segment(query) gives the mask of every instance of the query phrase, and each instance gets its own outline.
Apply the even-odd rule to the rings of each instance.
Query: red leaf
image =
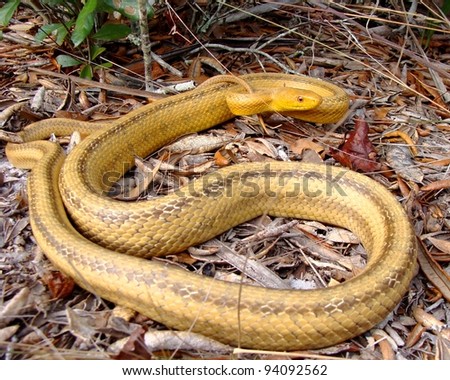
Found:
[[[71,294],[73,290],[75,285],[74,281],[70,278],[65,276],[60,272],[53,271],[42,278],[48,286],[53,298],[57,299],[61,299],[66,297]]]
[[[370,172],[378,170],[381,168],[381,164],[375,160],[377,154],[373,145],[368,137],[369,125],[363,120],[357,119],[355,122],[355,129],[349,135],[347,140],[339,146],[339,150],[331,149],[331,156],[344,166],[351,168],[352,170],[364,172]]]

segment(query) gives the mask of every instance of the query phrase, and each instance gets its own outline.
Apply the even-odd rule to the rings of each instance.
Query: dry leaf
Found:
[[[450,340],[447,339],[441,336],[441,334],[438,334],[436,341],[436,360],[450,360]]]
[[[119,360],[142,359],[151,359],[151,352],[145,347],[144,338],[145,331],[141,326],[137,325],[132,329],[127,337],[120,339],[111,344],[108,348],[108,352],[115,354],[115,359]]]
[[[426,330],[426,327],[419,323],[417,323],[408,335],[406,342],[406,347],[409,348],[413,346],[418,342],[422,335]]]
[[[43,278],[44,281],[48,287],[53,299],[61,299],[66,297],[72,293],[75,285],[74,281],[70,278],[64,275],[61,272],[53,271],[46,274]]]
[[[23,288],[16,294],[15,294],[13,298],[4,304],[0,310],[0,327],[6,327],[10,321],[14,319],[28,306],[29,302],[30,290],[27,288]]]
[[[417,183],[422,183],[424,176],[423,172],[418,168],[413,160],[412,161],[411,153],[408,147],[395,145],[390,145],[386,151],[386,159],[389,166],[393,168],[398,175],[403,178]]]
[[[446,240],[439,239],[432,237],[428,237],[427,239],[438,249],[448,255],[450,255],[450,241]]]
[[[90,312],[79,309],[73,309],[67,306],[66,311],[70,332],[74,335],[84,341],[88,341],[92,339],[93,335],[97,334],[101,328],[105,328],[107,326],[111,311],[98,312],[94,314]]]
[[[258,261],[238,254],[227,246],[221,242],[217,241],[217,243],[220,247],[220,250],[215,254],[247,276],[251,278],[263,286],[278,289],[289,289],[289,284],[276,275],[274,272]]]
[[[254,151],[261,155],[265,155],[274,159],[278,157],[278,153],[276,148],[270,143],[267,140],[263,139],[258,139],[254,140],[250,140],[246,141],[247,146]]]
[[[227,134],[217,136],[211,135],[200,135],[192,134],[182,138],[178,140],[172,144],[163,149],[173,154],[176,153],[183,153],[198,154],[212,151],[222,147],[235,140],[241,137],[239,136],[231,136]]]
[[[419,239],[418,250],[418,259],[421,268],[427,277],[433,284],[442,294],[446,300],[450,302],[450,277],[433,258],[429,253],[423,243]]]
[[[0,342],[4,342],[11,338],[18,330],[20,327],[20,325],[11,325],[13,326],[8,326],[4,328],[0,329]]]
[[[345,143],[339,146],[339,150],[332,149],[331,152],[332,157],[334,158],[344,166],[351,168],[352,170],[364,172],[371,172],[379,170],[381,168],[381,164],[375,161],[376,155],[375,149],[368,137],[369,126],[365,121],[358,119],[355,123],[355,127],[354,131],[350,133]]]
[[[442,322],[432,315],[426,312],[422,309],[418,307],[413,310],[414,316],[417,321],[424,326],[434,331],[438,332],[439,335],[445,339],[450,340],[450,329],[446,328],[448,326]]]
[[[227,353],[231,352],[232,348],[200,334],[190,332],[172,331],[159,331],[153,330],[145,333],[144,338],[145,344],[148,350],[152,351],[169,350],[175,350],[204,351],[220,353]]]
[[[292,152],[293,152],[300,155],[303,154],[304,150],[312,150],[318,153],[322,152],[324,149],[324,147],[308,138],[302,138],[304,139],[299,139],[294,142],[296,143],[291,144],[291,148]]]
[[[395,137],[399,137],[405,141],[409,147],[413,156],[417,156],[418,155],[418,151],[416,146],[414,142],[411,138],[406,132],[398,130],[386,133],[383,137],[386,138]]]
[[[336,243],[359,244],[360,242],[359,238],[351,232],[343,228],[331,226],[327,226],[319,222],[313,221],[309,221],[301,224],[300,229],[314,235]]]
[[[214,155],[214,160],[216,165],[220,167],[228,166],[230,164],[230,160],[222,154],[222,151],[218,150]]]
[[[423,191],[433,191],[440,190],[446,188],[450,188],[450,179],[443,179],[445,180],[440,180],[432,182],[424,186],[419,190]]]
[[[398,350],[398,348],[395,343],[390,337],[387,333],[382,330],[378,329],[377,329],[373,331],[373,335],[377,342],[380,348],[382,354],[383,360],[394,360],[395,358],[395,354],[393,349]]]

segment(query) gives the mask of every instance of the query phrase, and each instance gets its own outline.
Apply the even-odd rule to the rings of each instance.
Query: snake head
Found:
[[[277,87],[267,90],[259,90],[249,93],[237,93],[231,92],[227,94],[226,98],[227,104],[231,112],[235,115],[249,115],[267,112],[273,112],[286,113],[312,110],[319,106],[322,101],[322,97],[313,91],[302,89],[287,87]]]
[[[313,91],[302,89],[283,87],[282,87],[271,90],[273,91],[271,107],[271,112],[280,112],[305,111],[312,110],[319,106],[322,102],[322,97]]]

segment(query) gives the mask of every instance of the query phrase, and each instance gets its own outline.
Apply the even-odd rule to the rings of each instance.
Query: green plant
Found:
[[[431,29],[425,29],[422,36],[424,45],[428,47],[433,36],[435,32],[434,28],[436,28],[439,24],[438,20],[434,21],[429,21],[427,26]],[[450,15],[450,0],[445,0],[441,3],[441,7],[440,9],[444,17]]]
[[[56,57],[57,62],[63,67],[80,66],[80,76],[86,78],[92,78],[95,69],[103,67],[109,67],[111,63],[104,63],[97,65],[92,64],[106,49],[101,46],[103,42],[119,40],[128,36],[132,31],[129,25],[121,23],[110,22],[107,17],[108,13],[117,12],[134,22],[138,20],[137,1],[133,0],[87,0],[83,3],[75,0],[39,0],[41,7],[49,13],[52,21],[40,28],[35,37],[37,41],[43,42],[45,38],[51,37],[56,44],[70,43],[75,48],[86,46],[81,51],[88,55],[83,61],[68,54],[61,54]],[[20,3],[20,0],[9,0],[0,10],[0,26],[7,26]],[[147,4],[149,18],[153,16],[153,8]]]

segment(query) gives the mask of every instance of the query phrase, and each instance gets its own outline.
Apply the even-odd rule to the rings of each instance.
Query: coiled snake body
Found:
[[[134,156],[145,156],[180,135],[205,129],[233,117],[225,96],[239,89],[238,84],[217,83],[145,106],[90,135],[65,160],[60,147],[50,142],[36,141],[55,129],[63,133],[73,128],[69,122],[50,120],[43,129],[28,128],[21,134],[26,144],[7,144],[8,158],[17,166],[32,168],[28,181],[30,217],[34,235],[40,247],[54,264],[84,288],[115,303],[127,306],[175,329],[195,331],[229,344],[243,347],[274,350],[291,350],[315,348],[332,345],[363,333],[379,322],[394,308],[408,288],[415,269],[416,253],[415,237],[404,211],[391,194],[380,185],[365,176],[340,168],[314,164],[283,162],[241,164],[225,168],[195,181],[171,195],[144,202],[126,204],[108,199],[105,194],[113,182],[132,166]],[[121,254],[130,253],[140,256],[174,253],[204,241],[238,224],[263,214],[319,220],[348,228],[359,236],[369,255],[367,266],[362,274],[338,286],[308,291],[277,290],[223,282],[193,274],[164,263]],[[287,112],[292,116],[309,121],[326,123],[338,120],[347,109],[348,101],[344,92],[328,82],[307,77],[278,74],[256,74],[243,77],[256,93],[275,87],[293,87],[316,93],[321,99],[311,110]],[[84,124],[73,122],[84,134]],[[67,209],[75,226],[75,230],[66,214]]]

